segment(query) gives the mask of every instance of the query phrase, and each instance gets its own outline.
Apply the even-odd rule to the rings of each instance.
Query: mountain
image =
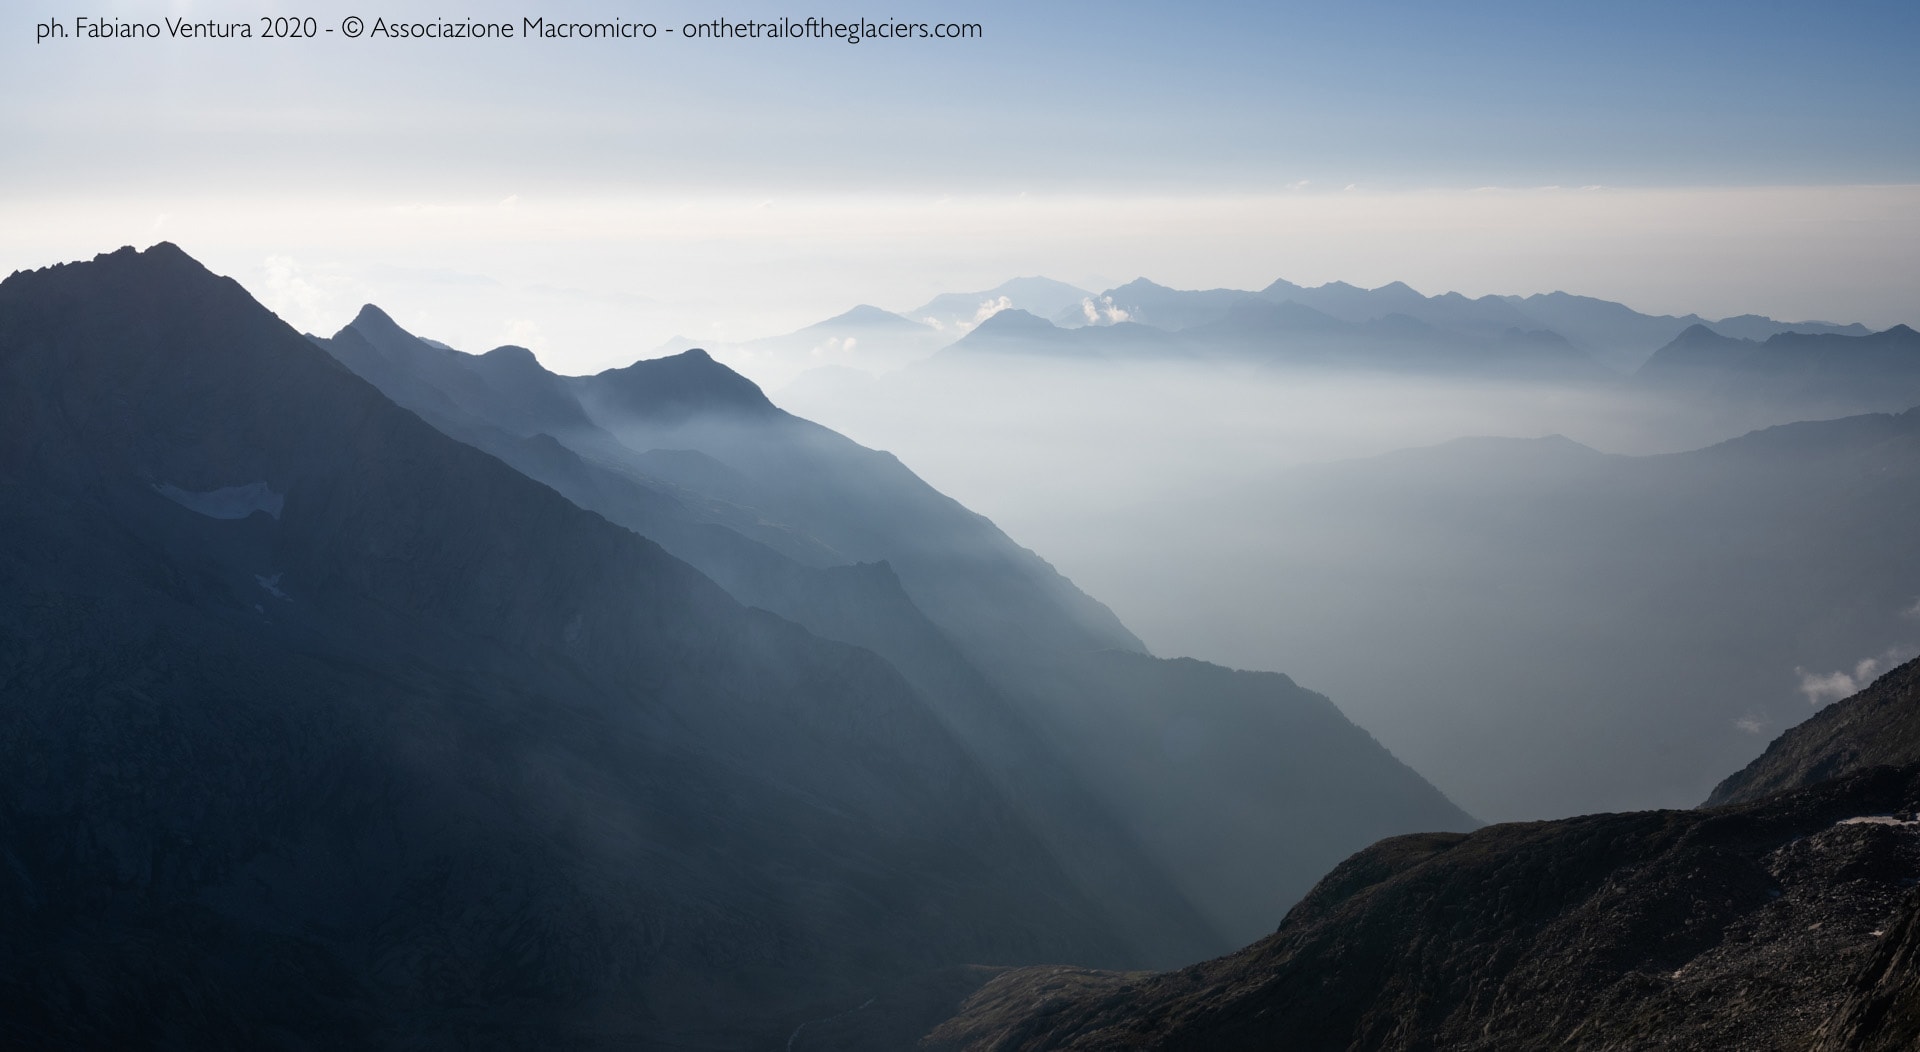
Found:
[[[1920,763],[1920,658],[1885,672],[1859,693],[1829,705],[1776,738],[1758,759],[1718,784],[1705,806],[1743,803],[1879,766],[1906,766]]]
[[[1088,301],[1093,313],[1085,317],[1077,306],[1052,318],[1063,332],[1048,332],[1038,317],[1006,320],[1002,327],[974,333],[955,347],[992,348],[1003,353],[1067,355],[1086,358],[1210,358],[1280,367],[1533,377],[1587,381],[1610,377],[1575,347],[1496,297],[1471,300],[1454,293],[1428,299],[1400,282],[1369,291],[1337,282],[1309,290],[1280,280],[1259,293],[1228,289],[1180,291],[1140,278]]]
[[[1523,296],[1465,296],[1454,291],[1427,297],[1400,281],[1369,289],[1338,281],[1311,288],[1279,279],[1259,291],[1229,289],[1177,290],[1142,278],[1052,310],[1029,309],[1063,327],[1097,326],[1131,322],[1185,335],[1201,327],[1221,324],[1262,304],[1293,304],[1356,327],[1394,319],[1410,319],[1424,328],[1406,333],[1458,344],[1464,340],[1512,343],[1516,335],[1568,350],[1616,374],[1631,373],[1692,325],[1734,339],[1764,340],[1782,334],[1864,336],[1869,332],[1858,323],[1782,322],[1752,313],[1711,322],[1698,316],[1649,316],[1615,302],[1557,292]]]
[[[833,317],[788,333],[735,343],[708,343],[702,348],[712,356],[770,382],[786,384],[803,375],[822,369],[846,369],[869,375],[893,371],[924,359],[953,338],[936,327],[864,303]],[[699,342],[676,336],[660,349],[665,353],[684,351]]]
[[[994,977],[918,1046],[926,1052],[1080,1050],[1453,1050],[1507,1048],[1836,1051],[1909,1049],[1920,1036],[1920,989],[1913,982],[1920,899],[1911,888],[1920,853],[1910,817],[1920,806],[1920,766],[1874,770],[1759,802],[1711,811],[1617,814],[1492,827],[1467,835],[1416,835],[1385,840],[1343,863],[1266,938],[1235,954],[1173,973],[1125,975],[1052,967],[1014,971]]]
[[[1124,940],[1125,923],[1092,901],[921,694],[879,656],[746,606],[660,547],[424,423],[170,244],[8,277],[0,293],[0,841],[7,846],[0,923],[0,1016],[12,1047],[517,1047],[762,1048],[902,977],[978,960],[1140,959]],[[669,398],[609,380],[606,393],[678,413],[742,395],[709,367],[681,361],[653,368]],[[552,398],[568,388],[463,388],[473,403],[580,419]],[[523,376],[529,357],[510,351],[475,360],[470,377]]]
[[[1858,323],[1838,324],[1820,321],[1782,322],[1760,315],[1746,314],[1722,319],[1711,323],[1711,328],[1719,334],[1733,338],[1762,341],[1776,335],[1791,333],[1822,335],[1865,336],[1871,334],[1871,330]]]
[[[934,363],[953,364],[985,354],[1020,358],[1109,360],[1182,360],[1189,356],[1181,339],[1158,328],[1128,321],[1097,327],[1063,327],[1021,309],[1007,309],[992,315],[933,359]]]
[[[948,293],[937,296],[914,310],[906,312],[907,316],[949,334],[962,334],[995,312],[1011,308],[1050,318],[1068,311],[1079,317],[1091,294],[1084,289],[1045,277],[1035,276],[1014,278],[993,288],[976,292]]]
[[[1659,350],[1634,374],[1635,382],[1646,389],[1719,402],[1763,405],[1781,412],[1815,416],[1904,409],[1920,403],[1920,333],[1903,325],[1859,336],[1842,333],[1779,333],[1760,340],[1734,338],[1695,324]]]
[[[1622,373],[1630,373],[1642,365],[1656,350],[1693,325],[1707,325],[1707,320],[1691,313],[1683,317],[1645,315],[1617,302],[1559,292],[1504,297],[1508,302],[1545,327],[1559,333],[1597,359]]]
[[[1189,637],[1211,639],[1216,661],[1281,669],[1338,699],[1343,710],[1475,815],[1500,820],[1689,804],[1708,796],[1717,774],[1749,763],[1777,729],[1800,722],[1827,672],[1888,654],[1911,656],[1920,636],[1907,612],[1920,594],[1920,559],[1907,526],[1920,511],[1920,410],[1778,426],[1687,453],[1633,457],[1601,453],[1564,438],[1463,440],[1376,457],[1286,469],[1187,499],[1157,499],[1130,510],[1150,536],[1178,537],[1185,547],[1177,566],[1141,568],[1142,589],[1179,614]],[[1165,636],[1164,622],[1141,626]]]
[[[972,976],[975,992],[945,988],[956,1013],[918,1042],[923,1052],[1210,1049],[1376,1050],[1526,1048],[1891,1052],[1920,1044],[1920,834],[1920,723],[1914,719],[1920,662],[1911,662],[1780,736],[1761,760],[1721,784],[1713,806],[1492,826],[1470,834],[1422,834],[1385,839],[1341,863],[1265,938],[1237,953],[1175,972],[1142,975],[1047,967]]]
[[[451,365],[480,367],[493,355],[464,355],[357,321],[322,345],[444,431],[478,445],[585,506],[656,540],[747,602],[791,619],[819,635],[869,648],[896,666],[1023,813],[1085,893],[1127,922],[1122,929],[1141,955],[1155,961],[1192,960],[1260,929],[1341,856],[1381,835],[1426,825],[1468,829],[1474,821],[1348,721],[1329,701],[1282,676],[1240,673],[1200,662],[1155,660],[1111,613],[987,521],[933,490],[893,458],[774,408],[753,385],[694,351],[589,377],[529,378],[525,391],[571,391],[581,413],[550,415],[550,431],[525,431],[545,411],[469,400],[475,411],[450,415],[443,397],[416,386]],[[699,412],[666,420],[622,392],[651,389],[650,375],[663,368],[700,375],[715,397]],[[1020,311],[989,318],[968,340],[1024,323],[1066,341],[1082,338]]]
[[[1230,289],[1178,290],[1157,284],[1144,278],[1108,290],[1092,300],[1097,316],[1089,319],[1078,304],[1052,317],[1060,324],[1098,324],[1135,323],[1173,332],[1222,318],[1233,306],[1254,299],[1253,293]]]
[[[1123,320],[1068,328],[1024,311],[1009,309],[996,314],[929,361],[932,366],[954,366],[988,354],[1033,361],[1207,361],[1281,368],[1593,381],[1609,375],[1553,333],[1512,330],[1471,336],[1440,329],[1405,315],[1392,314],[1360,323],[1347,322],[1297,302],[1271,302],[1251,294],[1222,290],[1187,294],[1138,281],[1114,292],[1151,288],[1168,295],[1166,305],[1142,307],[1159,301],[1132,299]],[[1191,322],[1176,333],[1135,318]],[[1207,302],[1218,293],[1222,303]]]
[[[1302,367],[1428,375],[1547,379],[1580,383],[1609,379],[1609,374],[1554,333],[1513,328],[1470,334],[1438,327],[1411,315],[1392,313],[1360,322],[1348,322],[1296,301],[1244,301],[1235,305],[1220,319],[1184,330],[1181,335],[1198,354],[1276,367]]]

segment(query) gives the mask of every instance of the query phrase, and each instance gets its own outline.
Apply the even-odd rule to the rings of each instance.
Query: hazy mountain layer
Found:
[[[1554,378],[1561,381],[1593,382],[1614,376],[1553,332],[1512,327],[1476,326],[1446,329],[1400,312],[1350,322],[1300,302],[1226,290],[1187,294],[1151,286],[1169,304],[1157,312],[1138,305],[1104,324],[1063,327],[1015,308],[993,315],[926,363],[933,368],[979,364],[980,355],[1093,362],[1130,361],[1202,362],[1254,365],[1265,368],[1379,372],[1447,376]],[[1124,295],[1144,282],[1113,291]],[[1165,319],[1154,325],[1137,319]]]
[[[1804,718],[1810,703],[1831,700],[1834,674],[1911,655],[1919,641],[1920,556],[1907,527],[1920,513],[1920,412],[1778,426],[1696,452],[1643,458],[1606,455],[1564,439],[1479,439],[1269,474],[1265,480],[1140,504],[1134,533],[1179,555],[1141,570],[1139,588],[1182,612],[1182,646],[1204,638],[1230,661],[1280,669],[1340,700],[1343,709],[1472,812],[1495,819],[1686,804],[1706,797],[1719,773],[1751,761],[1771,734]]]
[[[520,361],[512,348],[471,356],[418,341],[372,307],[322,346],[444,431],[486,450],[583,506],[650,538],[699,568],[740,600],[792,619],[819,635],[872,649],[899,669],[988,773],[1015,799],[1080,887],[1117,917],[1115,933],[1144,960],[1174,963],[1217,952],[1224,940],[1169,878],[1166,865],[1143,851],[1128,822],[1095,794],[947,634],[920,610],[889,563],[834,564],[842,556],[811,535],[738,500],[746,477],[697,450],[632,450],[587,420],[574,400],[575,382],[547,373],[527,358],[532,371],[497,389],[524,394],[524,400],[503,406],[472,392],[505,361]],[[634,409],[655,414],[665,398],[684,423],[696,405],[726,418],[786,419],[750,384],[696,352],[636,365],[655,404]],[[1032,622],[1017,621],[1026,602],[1006,604],[1004,621],[1023,628],[1037,642],[1066,631],[1067,614],[1042,607]],[[566,411],[542,411],[550,396],[565,399]],[[1018,576],[1017,564],[991,570],[1002,578]],[[567,446],[538,427],[567,435]],[[708,492],[725,486],[727,498]]]
[[[1809,418],[1872,411],[1898,411],[1920,403],[1920,334],[1903,324],[1873,334],[1816,333],[1780,333],[1761,340],[1733,338],[1696,324],[1655,353],[1635,374],[1635,383],[1647,388],[1714,402],[1754,404]]]
[[[922,698],[882,659],[747,607],[656,546],[422,423],[170,245],[10,277],[0,290],[0,786],[6,890],[0,912],[0,1023],[13,1047],[287,1046],[761,1048],[903,976],[974,960],[1132,959],[1114,918],[1089,901]]]
[[[817,633],[872,648],[901,669],[1027,814],[1089,895],[1131,920],[1125,934],[1154,961],[1187,961],[1260,931],[1341,856],[1381,835],[1424,826],[1465,829],[1474,822],[1340,715],[1331,704],[1280,676],[1254,677],[1194,662],[1128,661],[1137,644],[1111,615],[982,519],[932,490],[893,460],[776,409],[753,386],[696,351],[587,378],[524,377],[528,404],[501,408],[473,391],[509,350],[467,356],[415,340],[371,309],[325,345],[347,363],[453,435],[475,442],[575,500],[657,540],[747,601],[794,619]],[[536,405],[562,388],[574,392],[591,423]],[[553,432],[524,434],[543,415]],[[881,566],[844,566],[852,559],[883,559]],[[1194,907],[1207,923],[1185,921]]]

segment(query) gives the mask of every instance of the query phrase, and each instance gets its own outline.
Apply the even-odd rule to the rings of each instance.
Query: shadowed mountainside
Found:
[[[1058,968],[1019,969],[993,978],[918,1046],[927,1052],[1038,1052],[1042,1050],[1483,1050],[1519,1048],[1718,1050],[1732,1048],[1793,1052],[1907,1048],[1920,1032],[1920,990],[1912,981],[1920,843],[1912,818],[1920,804],[1920,766],[1877,769],[1763,801],[1710,811],[1629,813],[1490,827],[1474,833],[1403,836],[1383,841],[1343,863],[1290,912],[1275,934],[1231,956],[1172,973],[1131,975]]]
[[[979,960],[1138,959],[1115,933],[1125,926],[1088,900],[927,704],[883,659],[744,606],[661,548],[422,423],[169,244],[11,276],[0,288],[0,835],[7,864],[0,868],[0,1030],[13,1047],[520,1047],[761,1048],[903,976]]]
[[[446,432],[490,451],[583,504],[659,541],[748,602],[778,612],[823,635],[870,647],[900,668],[1033,821],[1084,888],[1133,922],[1126,928],[1152,959],[1170,964],[1217,951],[1257,932],[1340,857],[1379,836],[1422,826],[1468,828],[1474,822],[1316,695],[1281,676],[1247,676],[1198,662],[1152,660],[1110,613],[984,519],[935,491],[892,458],[774,408],[753,386],[696,350],[577,379],[543,372],[491,387],[483,379],[508,349],[470,356],[413,338],[372,307],[322,346]],[[676,396],[671,415],[634,400],[663,371],[704,394]],[[563,412],[545,404],[551,392],[572,392],[581,410]],[[525,404],[497,406],[490,391],[532,391]],[[1205,924],[1185,922],[1182,901],[1198,909]],[[1181,935],[1209,928],[1225,937]]]

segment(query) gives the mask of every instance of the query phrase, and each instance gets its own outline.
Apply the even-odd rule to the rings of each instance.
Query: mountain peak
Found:
[[[369,303],[364,305],[351,321],[336,334],[336,339],[350,331],[358,332],[376,347],[383,346],[394,340],[411,340],[415,338],[387,313],[376,305]]]
[[[897,327],[924,327],[919,323],[895,313],[869,304],[859,304],[841,314],[828,319],[818,325],[854,324],[863,325],[883,325]]]
[[[538,359],[530,349],[522,346],[509,344],[496,347],[480,356],[484,361],[521,366],[531,365],[539,367]]]
[[[1682,344],[1718,343],[1731,339],[1722,335],[1703,322],[1690,325],[1679,333],[1671,342],[1675,344]]]
[[[358,324],[363,323],[393,325],[397,324],[392,317],[376,305],[367,303],[359,310],[350,324]]]
[[[703,348],[692,348],[678,354],[642,361],[573,381],[584,388],[583,393],[600,411],[622,412],[670,423],[704,413],[729,413],[741,415],[774,415],[780,412],[755,383],[712,358]]]
[[[955,346],[974,345],[1004,341],[1056,340],[1069,332],[1051,321],[1019,308],[1007,308],[996,312],[979,323],[967,335],[957,342]]]

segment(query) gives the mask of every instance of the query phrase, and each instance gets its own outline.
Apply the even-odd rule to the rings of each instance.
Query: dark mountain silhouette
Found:
[[[983,985],[917,1045],[925,1052],[1079,1050],[1454,1050],[1506,1048],[1846,1051],[1909,1049],[1920,1041],[1920,802],[1920,725],[1913,716],[1920,663],[1911,663],[1783,735],[1763,759],[1721,785],[1725,805],[1699,810],[1594,815],[1557,821],[1492,826],[1471,834],[1422,834],[1385,839],[1342,863],[1265,938],[1240,952],[1176,972],[1132,976],[1050,966],[972,977]]]
[[[1329,702],[1282,677],[1242,675],[1201,663],[1140,658],[1140,645],[1109,612],[986,521],[935,491],[894,460],[741,393],[708,413],[671,421],[631,411],[598,389],[612,374],[529,384],[536,391],[560,382],[576,395],[592,427],[562,415],[552,433],[525,435],[512,429],[531,409],[446,420],[439,403],[395,381],[396,399],[589,507],[658,541],[746,601],[792,619],[820,635],[871,648],[900,669],[1023,811],[1089,896],[1130,921],[1125,934],[1152,960],[1190,960],[1261,928],[1339,857],[1378,836],[1424,824],[1464,828],[1474,823],[1341,716]],[[408,337],[383,342],[369,375],[435,376],[446,361],[478,363],[490,356],[455,356]],[[357,369],[371,344],[357,322],[324,344]],[[743,380],[713,362],[691,355],[675,358],[716,374],[709,387],[734,391]]]
[[[1920,809],[1920,766],[1872,771],[1765,801],[1715,811],[1631,813],[1491,827],[1469,835],[1416,835],[1385,840],[1343,863],[1266,938],[1239,953],[1177,972],[1138,977],[1050,967],[1008,972],[990,981],[918,1046],[928,1052],[1076,1050],[1452,1050],[1509,1048],[1837,1051],[1910,1048],[1920,1033],[1920,998],[1912,980],[1919,904],[1910,876],[1920,864],[1920,838],[1906,825],[1851,820]]]
[[[1656,352],[1635,374],[1635,382],[1646,388],[1720,402],[1759,404],[1781,411],[1811,416],[1905,409],[1920,402],[1920,334],[1903,325],[1867,335],[1780,333],[1760,341],[1727,337],[1702,325],[1694,325]]]
[[[440,390],[422,387],[422,377],[434,377],[452,391],[466,386],[443,375],[443,369],[481,366],[490,356],[444,352],[403,332],[362,322],[382,315],[371,308],[322,346],[368,377],[380,376],[398,399],[447,433],[483,448],[576,502],[657,541],[710,576],[743,602],[778,613],[822,636],[869,648],[889,660],[920,690],[943,721],[1026,812],[1082,886],[1121,918],[1118,930],[1145,960],[1178,960],[1207,953],[1221,941],[1106,804],[1060,763],[1058,755],[945,632],[909,597],[890,562],[848,564],[838,551],[799,528],[741,500],[753,499],[754,483],[746,474],[691,448],[631,450],[576,410],[539,419],[526,408],[477,403],[472,411],[452,405]],[[1119,637],[1090,640],[1069,624],[1073,616],[1024,590],[1019,578],[1024,566],[1045,566],[1007,543],[1008,561],[960,571],[1001,602],[1006,625],[1040,641],[1066,635],[1077,648],[1126,641]],[[776,446],[791,426],[810,442],[823,431],[780,413],[768,417],[764,398],[730,371],[693,352],[678,358],[710,376],[703,389],[732,394],[712,403],[716,419],[756,421]],[[546,377],[523,388],[538,399],[555,386],[570,394],[591,394],[601,378]],[[874,456],[840,439],[827,455]],[[941,528],[946,534],[978,525],[955,505],[960,522]],[[899,498],[910,505],[926,487],[913,479]],[[643,361],[627,377],[646,375]],[[889,461],[879,474],[901,471]]]
[[[1920,658],[1886,672],[1861,692],[1829,706],[1776,738],[1761,757],[1720,783],[1708,799],[1706,806],[1743,803],[1878,766],[1905,766],[1920,764]]]
[[[0,1016],[11,1047],[175,1046],[764,1048],[899,976],[974,960],[1132,958],[1119,921],[1090,900],[919,694],[882,658],[741,605],[685,563],[398,407],[248,298],[165,244],[11,277],[0,286],[0,621],[0,819],[7,860],[0,920]],[[526,360],[510,351],[474,361],[478,376]],[[675,392],[713,389],[662,366]]]

